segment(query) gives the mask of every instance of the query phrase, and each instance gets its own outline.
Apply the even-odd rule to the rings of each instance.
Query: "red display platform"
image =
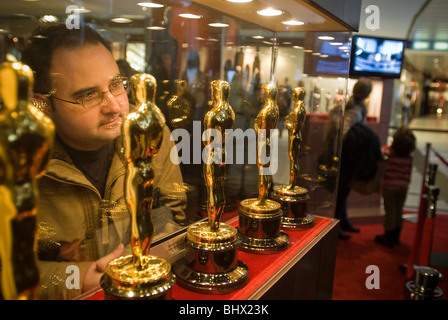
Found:
[[[176,284],[172,289],[172,298],[176,300],[238,300],[255,299],[260,295],[255,293],[263,287],[267,285],[274,276],[288,265],[292,268],[294,257],[298,256],[302,250],[334,221],[334,219],[319,217],[315,217],[315,225],[310,229],[299,231],[285,231],[289,236],[290,244],[288,248],[281,252],[273,254],[254,254],[241,251],[238,252],[238,259],[245,263],[249,269],[249,279],[245,286],[233,292],[225,294],[217,294],[197,293],[186,289]],[[105,298],[102,290],[85,299],[90,300],[101,300]]]

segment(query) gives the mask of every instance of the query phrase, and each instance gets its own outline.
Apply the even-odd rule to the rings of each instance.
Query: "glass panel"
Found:
[[[258,196],[258,170],[255,157],[254,120],[263,105],[260,93],[262,84],[274,83],[278,87],[277,102],[281,114],[278,124],[277,153],[271,157],[276,167],[273,173],[273,185],[288,184],[290,177],[288,139],[285,117],[293,108],[291,88],[303,87],[305,91],[304,104],[308,115],[301,131],[302,139],[300,146],[300,181],[309,192],[310,198],[308,209],[310,214],[333,217],[334,210],[341,136],[341,122],[346,95],[351,35],[343,24],[331,19],[314,7],[302,1],[266,1],[241,4],[224,1],[158,1],[160,7],[153,7],[154,2],[138,4],[134,1],[70,1],[48,0],[33,1],[3,0],[0,4],[0,61],[21,61],[22,52],[36,27],[55,23],[65,24],[66,28],[78,28],[80,23],[86,23],[106,39],[119,66],[121,74],[127,76],[143,72],[152,74],[157,80],[156,103],[166,117],[166,123],[172,132],[173,153],[179,157],[183,183],[160,186],[161,197],[169,203],[187,200],[182,214],[173,215],[168,205],[168,216],[170,226],[164,227],[166,220],[157,218],[154,245],[162,242],[175,232],[181,232],[191,223],[207,217],[205,200],[206,190],[203,175],[202,143],[203,119],[211,105],[210,84],[214,79],[226,80],[230,85],[230,103],[235,113],[234,133],[245,139],[233,138],[231,147],[234,156],[226,162],[226,206],[223,221],[230,221],[238,216],[238,207],[240,200]],[[95,238],[97,256],[87,260],[94,260],[113,249],[111,238],[116,232],[126,234],[130,230],[109,231],[110,220],[120,209],[127,218],[126,208],[120,203],[100,202],[96,198],[98,205],[95,225],[99,226],[89,234],[85,229],[84,222],[65,225],[55,218],[49,220],[56,224],[41,225],[41,240],[47,241],[47,246],[58,249],[62,242],[74,245],[66,250],[86,250],[86,237]],[[43,298],[67,297],[65,270],[61,273],[51,273],[43,282],[43,286],[53,286]],[[255,11],[271,3],[282,10],[279,17],[265,17]],[[43,265],[51,264],[55,259],[47,257]],[[51,238],[59,232],[64,235],[64,239]],[[67,184],[67,190],[58,189],[53,192],[70,192]],[[77,218],[83,220],[83,212]],[[66,259],[67,266],[73,262]]]

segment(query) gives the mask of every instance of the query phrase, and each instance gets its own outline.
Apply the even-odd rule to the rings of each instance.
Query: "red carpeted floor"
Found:
[[[351,220],[355,225],[361,229],[361,233],[351,233],[351,240],[338,240],[338,245],[333,290],[333,300],[405,300],[408,296],[408,292],[405,286],[406,280],[404,273],[400,271],[400,266],[407,264],[413,243],[416,227],[416,223],[405,220],[400,238],[401,244],[391,248],[384,247],[374,241],[375,235],[384,233],[381,220],[377,219],[374,221],[362,221]],[[448,254],[448,215],[436,215],[432,253]],[[366,273],[366,268],[372,264],[378,267],[380,275],[379,280],[379,289],[367,289],[366,281],[372,272]],[[448,300],[448,267],[445,263],[440,266],[435,265],[431,266],[436,269],[444,275],[443,279],[439,282],[439,286],[443,291],[442,299]]]

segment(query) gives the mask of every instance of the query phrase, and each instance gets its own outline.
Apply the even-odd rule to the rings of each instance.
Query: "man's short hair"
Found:
[[[353,97],[357,100],[363,100],[367,98],[370,94],[372,89],[372,83],[370,79],[366,78],[360,78],[354,86],[353,89]]]
[[[22,62],[30,67],[34,72],[34,92],[44,94],[48,93],[51,89],[50,67],[54,52],[58,49],[63,48],[80,48],[87,44],[103,44],[110,52],[110,46],[100,34],[92,28],[86,24],[81,24],[79,29],[68,29],[65,24],[57,24],[36,28],[29,40],[27,46],[22,53]]]

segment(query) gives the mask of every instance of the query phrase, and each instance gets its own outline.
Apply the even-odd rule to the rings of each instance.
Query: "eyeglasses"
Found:
[[[110,92],[114,96],[118,96],[122,94],[127,93],[129,88],[129,79],[126,77],[121,77],[121,76],[113,79],[109,85],[108,91],[101,92],[94,90],[88,91],[84,93],[75,101],[71,101],[60,98],[53,95],[55,91],[52,91],[48,94],[45,95],[48,97],[52,97],[58,100],[73,104],[78,104],[82,105],[85,109],[89,109],[98,105],[103,101],[104,95],[105,93]]]

